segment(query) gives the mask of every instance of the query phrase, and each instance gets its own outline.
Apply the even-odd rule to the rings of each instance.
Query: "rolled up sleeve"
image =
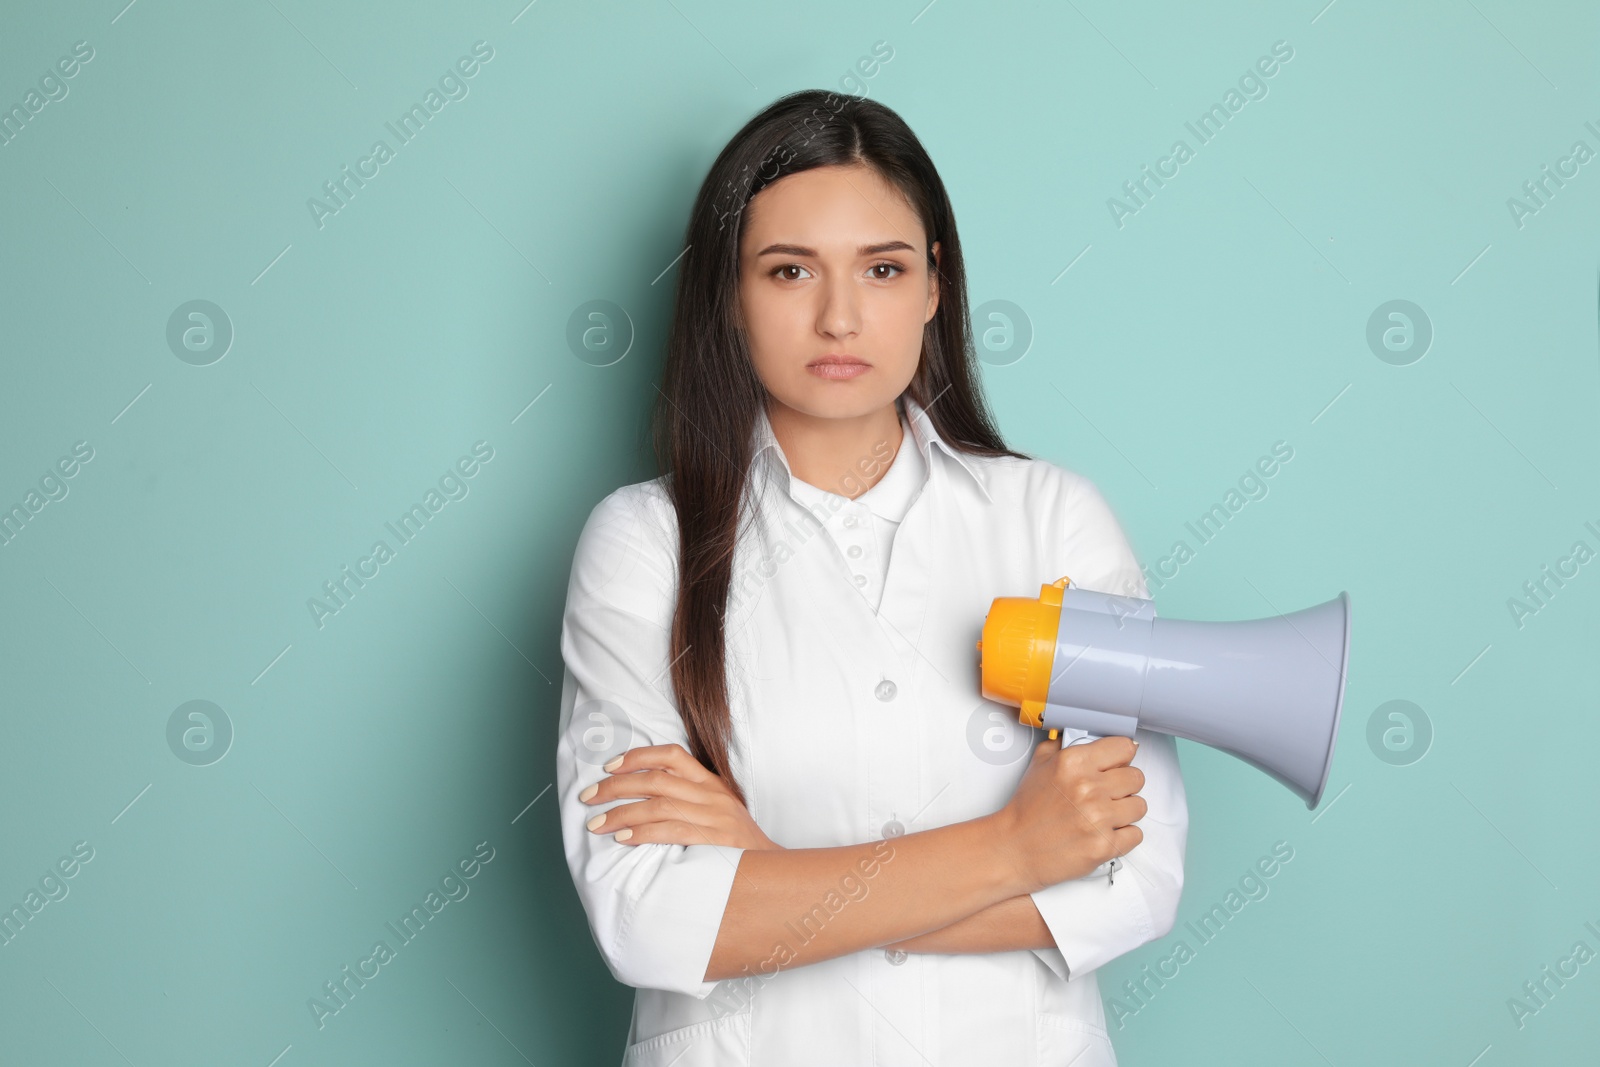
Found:
[[[704,999],[716,983],[703,980],[743,849],[724,845],[618,844],[612,834],[589,832],[585,822],[600,811],[636,801],[631,797],[597,805],[579,802],[581,790],[610,776],[602,765],[629,748],[664,744],[690,745],[672,693],[668,660],[669,634],[675,594],[676,532],[671,509],[654,482],[618,489],[594,508],[581,534],[575,553],[560,636],[564,668],[557,749],[556,779],[565,856],[595,942],[613,977],[626,985],[685,993]]]
[[[1088,876],[1050,886],[1031,895],[1057,946],[1033,952],[1062,979],[1087,973],[1123,954],[1169,933],[1174,928],[1184,880],[1188,811],[1174,737],[1137,728],[1134,739],[1140,744],[1131,763],[1146,775],[1140,794],[1147,803],[1147,814],[1137,822],[1144,836],[1139,844],[1119,860],[1113,876],[1104,864]],[[1067,511],[1058,528],[1065,544],[1064,571],[1075,586],[1094,591],[1149,598],[1142,571],[1112,510],[1093,483],[1077,475],[1067,499]],[[1084,731],[1067,731],[1062,740],[1083,735]]]

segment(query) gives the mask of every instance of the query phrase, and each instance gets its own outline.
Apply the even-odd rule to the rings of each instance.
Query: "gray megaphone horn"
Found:
[[[994,599],[979,641],[983,697],[1019,707],[1023,724],[1052,731],[1075,728],[1091,734],[1132,736],[1138,727],[1189,739],[1232,754],[1277,779],[1315,809],[1326,785],[1336,744],[1348,659],[1350,616],[1348,594],[1290,614],[1246,621],[1210,622],[1156,618],[1152,599],[1082,590],[1065,578],[1042,586],[1040,598],[1002,597]]]

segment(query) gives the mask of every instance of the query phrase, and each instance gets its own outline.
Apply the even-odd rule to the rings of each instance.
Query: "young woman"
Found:
[[[689,221],[655,423],[663,476],[613,491],[594,508],[577,544],[561,638],[565,666],[557,774],[566,857],[598,947],[615,978],[637,988],[626,1065],[1115,1064],[1095,968],[1171,930],[1182,884],[1188,812],[1173,740],[1163,734],[1042,741],[1009,708],[981,699],[977,640],[993,597],[1029,594],[1064,575],[1083,588],[1147,597],[1139,566],[1106,500],[1084,476],[1007,449],[989,419],[976,379],[961,248],[948,195],[922,145],[894,111],[869,100],[810,91],[781,98],[742,128],[711,166]]]

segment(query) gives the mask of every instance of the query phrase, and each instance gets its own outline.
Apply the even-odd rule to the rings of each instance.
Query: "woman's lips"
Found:
[[[808,364],[807,370],[814,375],[828,380],[846,380],[860,376],[871,369],[871,365],[863,362],[820,361]]]

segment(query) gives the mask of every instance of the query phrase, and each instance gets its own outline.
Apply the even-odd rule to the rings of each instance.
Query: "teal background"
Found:
[[[1338,756],[1319,811],[1227,756],[1180,741],[1192,821],[1179,929],[1100,971],[1122,1063],[1527,1064],[1590,1061],[1600,1032],[1600,961],[1589,962],[1519,1027],[1507,1002],[1582,942],[1600,952],[1600,877],[1595,835],[1600,562],[1589,562],[1519,627],[1507,603],[1580,540],[1600,551],[1596,458],[1598,160],[1517,225],[1506,202],[1580,140],[1600,151],[1595,7],[1569,3],[829,3],[205,3],[111,3],[10,6],[0,18],[0,107],[10,109],[80,39],[95,55],[0,153],[6,254],[0,261],[0,508],[17,504],[81,440],[94,455],[0,553],[0,906],[16,905],[81,840],[94,855],[0,954],[0,1062],[98,1064],[608,1064],[620,1058],[631,999],[595,951],[562,858],[552,794],[560,615],[576,533],[601,496],[655,474],[642,439],[690,200],[718,148],[761,106],[797,87],[863,92],[897,109],[926,143],[952,194],[969,258],[971,302],[1012,301],[1033,337],[1027,352],[989,351],[984,384],[1010,443],[1093,478],[1150,566],[1278,440],[1294,458],[1154,595],[1164,616],[1253,619],[1351,593],[1354,635]],[[482,841],[494,852],[468,887],[320,1030],[306,1003]],[[494,58],[320,229],[306,205],[480,39]],[[1159,156],[1280,39],[1295,53],[1223,130],[1119,228],[1106,203]],[[480,440],[494,459],[320,628],[307,605]],[[1396,298],[1421,306],[1434,333],[1422,359],[1393,366],[1367,345],[1368,317]],[[191,299],[218,304],[235,334],[224,357],[196,367],[168,346],[168,318]],[[1184,931],[1281,840],[1295,857],[1206,945]],[[175,708],[211,700],[232,726],[224,758],[191,766],[167,740]],[[568,323],[592,299],[621,306],[616,360],[569,346]],[[1195,957],[1142,1005],[1120,990],[1187,939]],[[1394,754],[1368,739],[1369,720],[1392,699],[1420,707]],[[880,40],[893,59],[846,80]]]

